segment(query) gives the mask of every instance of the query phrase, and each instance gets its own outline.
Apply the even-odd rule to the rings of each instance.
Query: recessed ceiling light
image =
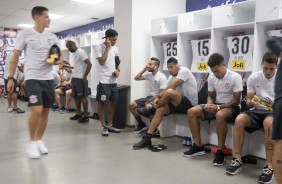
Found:
[[[103,2],[105,0],[71,0],[73,1],[82,3],[87,4],[93,5],[96,4]]]
[[[65,17],[63,15],[59,15],[50,13],[49,14],[50,19],[59,19]]]
[[[34,27],[34,25],[30,24],[19,24],[18,27],[22,27],[29,28]]]

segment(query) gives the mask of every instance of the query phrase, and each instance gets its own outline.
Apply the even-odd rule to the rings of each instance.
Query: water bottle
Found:
[[[186,140],[186,145],[188,146],[192,146],[192,141],[191,137],[187,137]]]
[[[187,136],[184,136],[182,140],[182,144],[186,146],[187,144]]]

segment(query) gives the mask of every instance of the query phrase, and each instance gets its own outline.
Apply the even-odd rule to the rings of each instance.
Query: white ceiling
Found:
[[[62,15],[64,16],[62,19],[51,20],[50,27],[51,32],[57,32],[65,30],[83,25],[114,16],[114,0],[106,0],[99,4],[94,5],[84,4],[67,0],[0,0],[0,27],[15,28],[21,28],[16,25],[23,24],[34,24],[31,15],[31,9],[35,6],[44,6],[48,8],[50,13]],[[98,20],[94,20],[90,18],[99,18]]]

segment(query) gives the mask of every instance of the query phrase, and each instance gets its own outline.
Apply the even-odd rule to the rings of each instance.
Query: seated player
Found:
[[[162,120],[163,116],[175,113],[186,113],[189,108],[198,103],[198,99],[196,79],[195,78],[189,69],[185,67],[181,67],[178,63],[178,60],[174,57],[170,57],[167,62],[167,66],[168,70],[171,75],[168,80],[168,85],[160,94],[155,100],[153,106],[149,109],[145,108],[147,107],[137,109],[140,115],[145,114],[154,115],[151,122],[150,126],[147,132],[143,137],[141,141],[133,145],[133,149],[140,149],[151,145],[151,140],[153,132],[157,129]]]
[[[5,63],[5,69],[4,78],[5,86],[5,90],[7,93],[8,108],[7,110],[8,112],[17,113],[23,113],[26,112],[22,110],[17,107],[17,101],[19,89],[17,81],[17,74],[15,73],[16,74],[12,77],[10,77],[10,62],[13,52],[11,52],[11,53],[7,55]],[[8,82],[9,80],[13,80],[14,84],[14,87],[12,92],[8,92],[7,87]]]
[[[60,76],[61,81],[60,82],[60,87],[55,90],[55,97],[58,107],[57,111],[60,113],[68,113],[70,108],[69,105],[70,105],[72,92],[71,87],[71,77],[72,71],[69,63],[65,62],[61,64],[60,63],[58,73]],[[66,99],[65,108],[63,108],[61,101],[61,95],[65,95],[66,97]]]
[[[271,138],[272,132],[272,126],[273,118],[272,105],[275,97],[274,90],[275,77],[277,65],[277,57],[271,53],[267,53],[263,56],[261,64],[262,70],[257,72],[250,75],[247,82],[247,101],[246,99],[247,107],[251,110],[248,110],[242,113],[236,118],[233,133],[234,152],[235,156],[231,161],[231,163],[227,169],[226,168],[226,173],[233,175],[237,173],[242,170],[243,166],[242,161],[242,150],[244,142],[244,131],[251,133],[261,128],[265,129],[264,130],[264,139],[266,155],[266,164],[258,180],[259,183],[271,183],[273,176],[272,158],[273,154],[273,143]]]
[[[144,98],[141,98],[131,102],[128,106],[131,113],[135,118],[137,122],[137,126],[135,130],[134,129],[134,133],[139,133],[147,129],[146,125],[141,118],[139,114],[136,110],[136,108],[140,107],[144,107],[146,106],[144,105],[153,100],[167,87],[167,79],[165,75],[159,71],[158,70],[160,63],[159,59],[152,57],[148,62],[147,66],[144,68],[136,75],[134,79],[138,81],[143,80],[148,80],[149,82],[150,92],[148,96]]]
[[[187,111],[188,117],[188,121],[189,127],[191,131],[194,143],[190,150],[184,152],[183,156],[192,156],[203,155],[205,152],[204,146],[202,145],[200,131],[200,124],[198,119],[205,120],[209,120],[216,119],[216,129],[218,140],[218,149],[216,153],[213,162],[213,166],[218,166],[223,165],[224,159],[224,155],[223,151],[225,143],[227,132],[227,122],[235,120],[236,116],[240,113],[240,103],[242,88],[242,80],[241,76],[237,73],[230,70],[226,68],[223,56],[217,53],[213,53],[208,60],[208,65],[212,72],[209,76],[208,81],[208,95],[207,104],[203,104],[196,106],[192,108]]]

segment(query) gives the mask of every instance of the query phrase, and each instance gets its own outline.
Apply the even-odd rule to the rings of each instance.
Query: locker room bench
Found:
[[[160,135],[161,137],[180,136],[180,137],[187,136],[192,137],[190,130],[188,126],[187,114],[183,114],[177,113],[164,117],[162,122],[159,127]],[[261,158],[265,159],[264,133],[262,128],[261,130],[255,132],[251,134],[245,132],[245,140],[243,148],[243,155],[252,155]],[[216,124],[215,120],[209,121],[211,122],[205,121],[200,120],[201,130],[201,135],[202,143],[205,144],[218,145],[216,130]],[[228,131],[225,144],[228,148],[233,148],[233,141],[232,134],[234,126],[234,122],[228,124]]]

